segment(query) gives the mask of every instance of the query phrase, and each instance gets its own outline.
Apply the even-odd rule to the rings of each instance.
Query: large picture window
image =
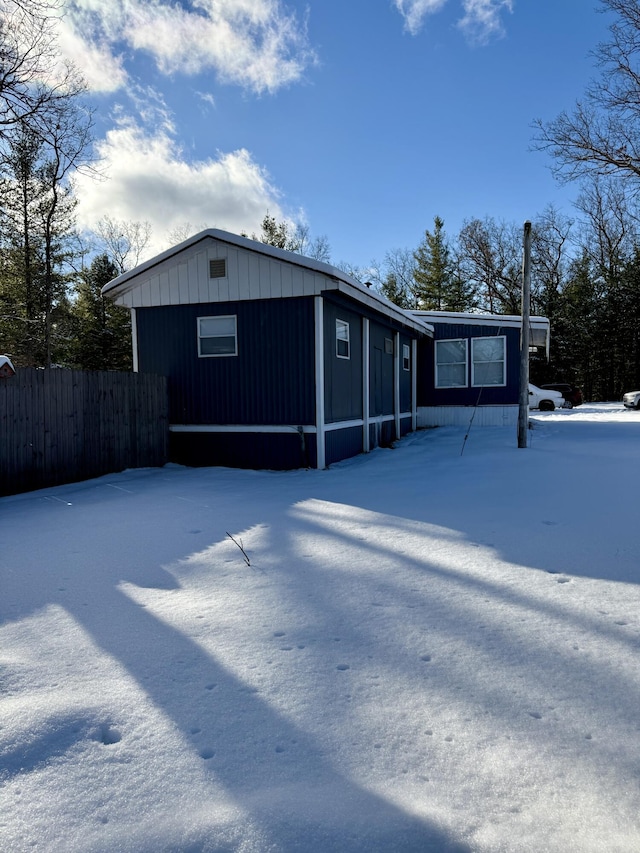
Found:
[[[340,319],[336,319],[336,356],[340,358],[350,359],[350,334],[349,323]]]
[[[435,384],[437,388],[459,388],[466,387],[468,383],[467,370],[467,339],[456,339],[435,341],[435,367],[436,371]]]
[[[199,357],[237,356],[237,318],[235,314],[226,316],[204,317],[198,317],[198,353]]]
[[[471,353],[472,385],[477,387],[494,386],[502,386],[506,385],[505,365],[506,339],[503,335],[495,337],[472,338],[471,343]]]

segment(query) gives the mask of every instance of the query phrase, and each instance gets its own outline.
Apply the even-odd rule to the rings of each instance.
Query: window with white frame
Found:
[[[495,386],[504,386],[506,382],[505,364],[506,360],[506,336],[487,337],[473,338],[471,342],[471,352],[472,386],[478,387]]]
[[[237,356],[237,315],[225,315],[227,316],[198,317],[198,353],[199,357]]]
[[[452,339],[435,341],[435,387],[440,388],[457,388],[466,387],[468,383],[467,370],[467,339]]]
[[[410,346],[407,344],[402,344],[402,354],[403,370],[409,371],[411,366],[410,353]]]
[[[339,358],[350,359],[350,332],[349,323],[340,319],[336,319],[336,356]]]

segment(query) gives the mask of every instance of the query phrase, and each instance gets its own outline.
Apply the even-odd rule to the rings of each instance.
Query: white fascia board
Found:
[[[417,310],[409,312],[427,323],[442,323],[476,325],[499,325],[507,327],[520,328],[522,319],[519,315],[504,315],[438,311],[422,311]],[[530,316],[530,325],[539,328],[547,328],[551,325],[547,318],[539,316]]]
[[[374,291],[359,283],[348,282],[344,279],[336,279],[334,289],[354,299],[370,308],[376,312],[381,313],[393,319],[411,329],[429,337],[434,337],[434,330],[431,324],[415,316],[415,312],[406,311],[392,303]]]

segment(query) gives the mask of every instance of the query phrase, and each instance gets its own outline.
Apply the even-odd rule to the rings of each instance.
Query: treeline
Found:
[[[588,400],[615,400],[640,382],[640,221],[623,188],[613,179],[598,179],[584,186],[577,205],[579,215],[574,219],[561,215],[551,207],[532,220],[531,312],[549,318],[551,325],[550,359],[531,361],[531,379],[538,384],[555,381],[571,382],[581,386]],[[523,223],[508,223],[490,218],[465,220],[458,234],[448,238],[442,219],[437,217],[417,248],[390,250],[380,264],[374,264],[369,274],[379,291],[401,307],[422,310],[487,312],[497,314],[521,314]]]

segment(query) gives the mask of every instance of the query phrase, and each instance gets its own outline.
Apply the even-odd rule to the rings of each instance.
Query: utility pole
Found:
[[[530,268],[531,246],[531,222],[527,220],[524,224],[523,247],[522,292],[521,323],[520,350],[519,408],[518,423],[518,448],[526,448],[528,435],[529,405],[529,395],[528,391],[529,379],[530,318]]]

